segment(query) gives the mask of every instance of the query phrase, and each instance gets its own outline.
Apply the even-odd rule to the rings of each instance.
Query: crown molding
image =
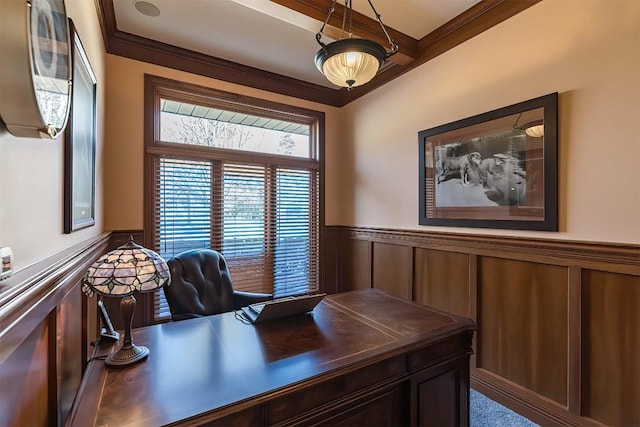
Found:
[[[365,85],[354,88],[350,91],[344,89],[334,89],[277,74],[137,36],[117,29],[113,0],[95,0],[107,53],[254,88],[336,107],[341,107],[359,98],[475,36],[536,4],[543,0],[483,0],[418,41],[392,28],[387,29],[400,48],[401,55],[382,69],[374,79]],[[317,20],[324,21],[330,0],[271,0]],[[376,21],[356,12],[354,16],[354,27],[359,35],[376,40],[380,35],[374,36],[372,29],[380,25]]]

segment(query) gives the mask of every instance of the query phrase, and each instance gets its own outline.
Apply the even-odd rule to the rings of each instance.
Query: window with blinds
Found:
[[[186,90],[176,90],[175,86],[161,78],[163,84],[155,84],[146,101],[154,105],[155,111],[147,129],[155,138],[147,138],[146,146],[148,186],[153,208],[146,211],[153,246],[165,260],[188,249],[213,248],[223,254],[229,266],[234,287],[238,290],[273,293],[276,297],[319,291],[321,214],[319,143],[314,136],[323,122],[323,114],[243,97],[241,102],[225,93],[191,86]],[[154,304],[154,320],[161,321],[171,317],[162,292],[157,292]]]

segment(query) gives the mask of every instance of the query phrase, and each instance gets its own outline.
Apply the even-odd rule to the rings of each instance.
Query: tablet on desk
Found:
[[[242,308],[244,315],[253,323],[257,323],[273,319],[311,312],[317,304],[321,301],[326,294],[322,293],[318,294],[286,297],[260,303],[256,303]]]

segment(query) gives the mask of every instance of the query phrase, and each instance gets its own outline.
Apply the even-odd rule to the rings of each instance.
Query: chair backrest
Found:
[[[207,249],[185,251],[172,258],[167,262],[171,273],[171,285],[162,287],[174,320],[207,315],[219,314],[224,312],[233,311],[233,305],[234,291],[229,271],[224,257],[218,251]]]

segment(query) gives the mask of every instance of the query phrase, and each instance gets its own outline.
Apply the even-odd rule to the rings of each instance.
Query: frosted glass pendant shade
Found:
[[[386,56],[386,52],[384,48],[377,43],[366,39],[344,39],[328,44],[317,52],[315,59],[316,66],[325,76],[330,82],[338,86],[349,88],[359,86],[368,82],[376,75]]]
[[[528,136],[533,137],[540,137],[544,136],[544,125],[535,125],[537,126],[532,126],[525,129],[525,132]]]

